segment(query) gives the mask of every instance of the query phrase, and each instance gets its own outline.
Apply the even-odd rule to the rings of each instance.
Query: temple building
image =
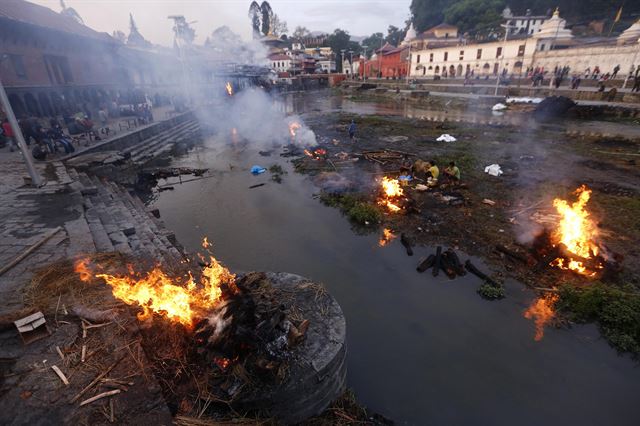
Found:
[[[547,19],[533,34],[519,34],[508,36],[506,42],[502,39],[479,42],[472,42],[459,38],[429,39],[419,35],[412,40],[410,76],[414,78],[450,78],[470,76],[494,76],[503,72],[513,75],[521,75],[527,71],[536,68],[551,70],[556,68],[569,67],[572,73],[582,74],[588,69],[598,68],[602,74],[611,73],[616,66],[620,67],[620,78],[627,74],[631,68],[639,66],[640,36],[640,21],[635,23],[618,37],[580,38],[574,36],[557,8],[551,18]],[[450,35],[458,33],[451,30]]]

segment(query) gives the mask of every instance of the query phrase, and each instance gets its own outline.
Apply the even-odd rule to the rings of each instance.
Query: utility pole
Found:
[[[354,78],[353,73],[353,50],[351,50],[349,51],[350,55],[350,76],[352,80]]]
[[[341,65],[340,70],[341,68],[341,73],[344,74],[344,54],[346,51],[346,49],[341,49]]]
[[[383,46],[384,38],[381,39],[381,43],[380,50],[378,56],[379,60],[378,61],[378,76],[381,80],[382,78],[381,66],[382,58],[382,50]]]
[[[407,72],[406,79],[407,86],[409,86],[410,80],[410,75],[412,63],[411,52],[411,43],[409,43],[408,62]]]
[[[10,124],[22,155],[32,182],[32,186],[38,187],[42,186],[43,181],[35,168],[20,127],[14,113],[1,80],[0,81],[0,101]],[[0,56],[0,61],[5,58]]]
[[[497,79],[495,88],[494,97],[498,95],[499,86],[500,82],[500,76],[505,53],[506,49],[506,44],[507,40],[508,32],[511,27],[508,25],[501,25],[505,30],[505,35],[500,59],[500,63],[497,74]]]
[[[366,69],[367,57],[366,53],[368,46],[364,45],[362,45],[364,51],[363,56],[363,61],[362,66],[365,68],[362,70],[362,74],[363,80],[365,77]]]

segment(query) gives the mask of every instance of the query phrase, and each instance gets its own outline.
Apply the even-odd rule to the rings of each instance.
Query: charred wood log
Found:
[[[401,235],[401,239],[400,239],[402,244],[406,249],[407,255],[409,256],[413,256],[413,251],[412,246],[413,244],[411,240],[405,235],[407,234],[402,233]]]
[[[491,278],[479,270],[476,266],[472,264],[470,260],[465,261],[465,267],[468,271],[484,281],[489,284],[495,287],[499,287],[500,285],[495,281]]]
[[[509,249],[503,245],[499,244],[495,246],[495,247],[498,252],[502,253],[508,257],[512,259],[520,262],[526,265],[530,264],[529,263],[529,259],[528,257],[524,255]]]
[[[450,248],[447,250],[449,259],[453,264],[457,274],[460,276],[462,276],[466,275],[466,272],[458,256],[453,249]]]
[[[441,258],[440,265],[443,272],[447,275],[449,279],[454,279],[457,275],[453,263],[454,262],[449,259],[449,253],[450,252],[446,251],[441,254]]]
[[[431,254],[418,265],[416,269],[418,272],[422,273],[424,272],[433,266],[435,259],[435,255]]]
[[[441,266],[441,262],[442,248],[443,247],[439,246],[437,247],[432,272],[433,276],[436,277],[440,274],[439,273]]]

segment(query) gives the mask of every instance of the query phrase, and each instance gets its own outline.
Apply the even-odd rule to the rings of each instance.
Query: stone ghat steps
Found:
[[[144,257],[162,263],[177,263],[183,261],[183,256],[174,244],[175,239],[172,233],[166,229],[162,221],[157,218],[150,212],[139,198],[115,183],[101,180],[95,176],[91,177],[84,173],[69,173],[77,176],[77,180],[81,186],[80,191],[84,199],[85,216],[96,247],[97,252],[118,251],[122,253]]]
[[[132,162],[136,164],[143,164],[150,160],[170,152],[175,144],[184,141],[197,137],[200,133],[199,123],[195,120],[189,120],[150,138],[142,143],[126,148],[122,152],[125,154],[129,154]]]

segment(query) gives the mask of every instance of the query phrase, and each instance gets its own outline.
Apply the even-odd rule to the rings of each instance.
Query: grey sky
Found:
[[[202,43],[208,34],[221,25],[227,25],[234,31],[246,38],[250,37],[250,24],[246,14],[251,0],[65,0],[67,7],[73,7],[80,15],[86,24],[96,30],[110,33],[118,28],[128,34],[129,11],[132,13],[140,31],[149,41],[169,46],[172,42],[171,22],[167,19],[167,15],[178,14],[184,15],[189,21],[199,21],[193,25],[196,30],[198,43]],[[281,19],[287,22],[290,33],[298,25],[304,26],[313,31],[331,32],[336,28],[346,29],[351,35],[360,36],[369,35],[375,32],[385,32],[388,25],[402,26],[409,15],[409,0],[271,0],[270,4]],[[56,11],[60,10],[60,0],[30,0],[33,2],[50,8]]]

